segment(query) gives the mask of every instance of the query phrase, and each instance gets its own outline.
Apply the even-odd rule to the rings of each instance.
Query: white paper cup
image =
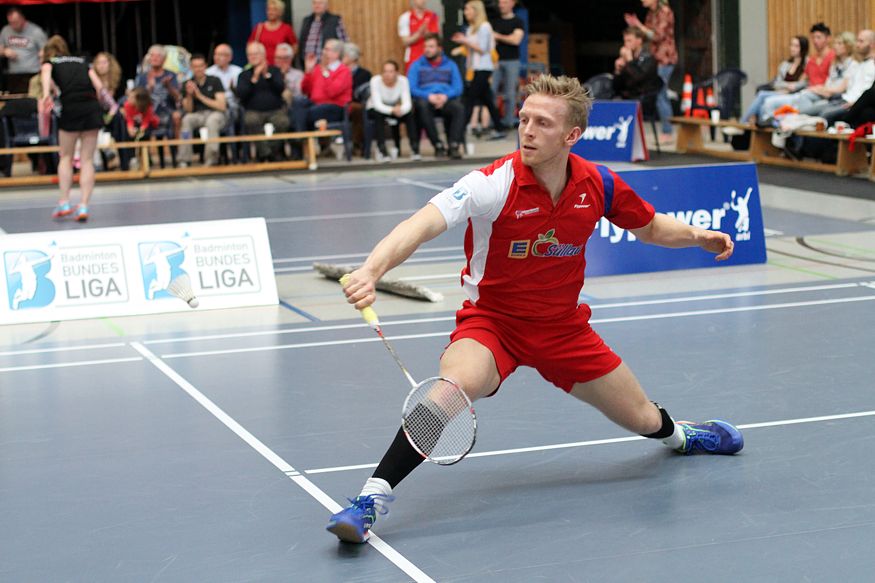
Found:
[[[720,111],[717,109],[715,109],[710,111],[710,115],[711,119],[712,122],[716,123],[720,121]]]
[[[111,134],[103,130],[99,130],[98,135],[97,143],[99,147],[108,147],[111,143]]]
[[[465,148],[467,156],[473,156],[475,153],[475,145],[473,142],[469,142],[465,144]]]
[[[267,136],[271,136],[274,134],[275,128],[273,124],[268,122],[264,124],[264,134]]]
[[[199,136],[202,141],[205,141],[209,139],[209,131],[207,127],[203,127],[199,128]]]

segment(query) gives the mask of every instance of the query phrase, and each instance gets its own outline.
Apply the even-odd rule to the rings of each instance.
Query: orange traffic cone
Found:
[[[692,101],[692,82],[691,75],[685,74],[682,92],[681,109],[684,116],[688,117],[691,115]]]
[[[706,104],[709,110],[717,109],[717,104],[713,89],[709,87],[707,90],[706,99]]]
[[[705,89],[699,88],[696,93],[696,104],[692,108],[692,117],[698,118],[709,119],[710,115],[705,100]]]

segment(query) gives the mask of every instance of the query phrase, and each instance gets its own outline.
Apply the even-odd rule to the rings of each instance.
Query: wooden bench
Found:
[[[140,168],[136,170],[96,172],[95,179],[99,181],[124,180],[134,180],[152,177],[176,177],[258,172],[265,171],[304,169],[314,170],[318,168],[316,141],[320,138],[333,138],[341,135],[340,130],[321,130],[319,131],[275,133],[271,136],[261,135],[248,135],[219,137],[202,140],[198,138],[125,142],[119,142],[97,147],[101,150],[135,149],[140,160]],[[208,166],[199,166],[184,168],[151,168],[148,150],[154,147],[207,144],[244,143],[263,141],[280,141],[293,140],[304,140],[304,160]],[[0,187],[9,186],[23,186],[53,184],[57,183],[57,175],[43,175],[0,178]],[[0,155],[59,153],[59,146],[29,146],[31,147],[0,148]],[[79,179],[77,174],[73,180]]]
[[[670,120],[678,126],[678,133],[676,151],[680,153],[698,153],[729,159],[833,173],[839,176],[855,175],[866,170],[866,144],[875,144],[875,138],[857,138],[854,152],[850,151],[849,134],[834,134],[823,131],[798,131],[793,134],[798,136],[834,140],[839,144],[836,164],[829,164],[808,160],[792,160],[781,155],[782,151],[772,145],[773,128],[763,128],[735,121],[714,121],[707,119],[680,117],[674,117]],[[719,129],[729,127],[751,132],[750,146],[748,150],[726,150],[707,146],[702,136],[702,127]],[[875,155],[869,166],[869,179],[875,181]]]

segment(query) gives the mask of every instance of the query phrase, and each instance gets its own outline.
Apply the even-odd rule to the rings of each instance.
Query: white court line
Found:
[[[60,368],[74,367],[118,363],[139,361],[143,359],[139,357],[128,357],[124,358],[108,359],[100,360],[78,361],[71,362],[24,366],[0,368],[0,373],[33,370],[38,370]]]
[[[602,445],[635,441],[648,439],[642,436],[626,436],[628,437],[595,440],[500,450],[472,453],[465,458],[490,457],[544,451]],[[737,425],[739,429],[750,429],[783,426],[875,416],[875,410],[823,416]],[[363,464],[302,470],[306,474],[319,474],[375,468],[378,463]]]
[[[214,340],[272,335],[304,333],[308,332],[338,330],[367,327],[365,323],[319,326],[290,329],[194,336],[145,341],[146,345],[206,340]],[[830,284],[817,286],[785,288],[744,292],[738,292],[737,296],[754,296],[776,294],[851,288],[859,285],[875,289],[875,281],[866,283]],[[399,325],[454,321],[455,315],[450,316],[382,321],[383,327]],[[687,296],[665,300],[651,300],[657,303],[664,303],[721,298],[726,297],[731,294],[714,294],[699,296]],[[610,304],[595,304],[590,307],[595,311],[604,307],[623,307],[637,305],[641,305],[646,302],[626,302]]]
[[[152,203],[162,201],[171,201],[195,199],[205,199],[232,197],[236,198],[248,196],[273,195],[283,195],[299,193],[307,194],[311,192],[346,190],[359,190],[363,188],[380,188],[397,186],[397,182],[384,182],[372,184],[346,184],[315,186],[300,185],[296,186],[291,185],[287,188],[275,188],[249,191],[243,190],[237,190],[226,192],[213,192],[207,195],[203,195],[204,189],[198,189],[199,193],[185,194],[179,196],[167,195],[161,195],[156,192],[135,198],[123,199],[115,199],[109,198],[101,202],[101,206],[135,203]],[[25,210],[44,209],[46,205],[6,205],[0,204],[0,210]]]
[[[329,259],[350,258],[366,258],[371,252],[363,252],[361,253],[353,253],[329,255],[302,257],[297,257],[274,259],[273,263],[282,263],[309,262]],[[420,254],[433,253],[451,251],[463,251],[463,248],[458,246],[449,246],[447,247],[441,247],[421,248],[414,252],[413,256]]]
[[[196,352],[161,354],[161,359],[187,358],[201,356],[210,356],[226,354],[235,354],[253,352],[260,352],[313,347],[328,346],[373,342],[382,342],[381,338],[377,337],[369,337],[365,338],[326,341],[269,346]],[[444,336],[448,337],[451,331],[442,331],[433,333],[394,336],[390,337],[393,341],[400,340],[415,339]]]
[[[35,349],[10,351],[0,352],[0,356],[6,356],[60,352],[86,350],[107,348],[122,347],[126,346],[126,343],[111,343],[109,344],[77,345],[73,346],[53,348]]]
[[[417,186],[438,192],[442,192],[451,186],[446,186],[425,182],[407,179],[403,178],[398,178],[397,182],[407,185]]]
[[[248,431],[172,368],[141,344],[133,341],[130,345],[153,365],[224,425],[317,501],[331,513],[338,512],[343,508],[317,486],[301,474],[287,462]],[[377,550],[406,574],[418,582],[434,582],[433,580],[371,531],[368,541]]]
[[[875,295],[857,297],[763,305],[679,312],[670,312],[659,314],[594,319],[590,320],[591,324],[629,322],[645,320],[664,319],[718,314],[791,308],[868,301],[875,301]],[[380,338],[371,338],[352,339],[246,348],[167,354],[161,356],[166,359],[246,353],[326,346],[332,346],[364,342],[380,341]],[[416,339],[443,336],[449,336],[451,331],[446,331],[433,333],[390,336],[392,340]]]
[[[369,328],[369,324],[363,323],[343,324],[323,326],[312,326],[300,328],[269,331],[262,331],[224,334],[220,335],[205,335],[144,341],[143,344],[148,345],[174,343],[204,340],[228,339],[233,338],[253,337],[276,334],[288,334],[364,328]],[[455,320],[455,316],[447,316],[389,321],[381,321],[381,326],[427,323],[450,321]]]
[[[269,224],[279,223],[308,222],[318,220],[332,220],[371,217],[399,215],[405,214],[410,215],[420,209],[399,209],[401,210],[380,211],[357,213],[324,214],[322,215],[308,215],[292,217],[270,218],[265,220]]]

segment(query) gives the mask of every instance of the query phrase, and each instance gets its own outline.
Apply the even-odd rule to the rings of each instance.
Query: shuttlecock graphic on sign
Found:
[[[199,301],[192,290],[190,278],[187,273],[183,273],[174,279],[173,279],[166,290],[174,296],[188,303],[191,308],[195,308],[199,306]]]

